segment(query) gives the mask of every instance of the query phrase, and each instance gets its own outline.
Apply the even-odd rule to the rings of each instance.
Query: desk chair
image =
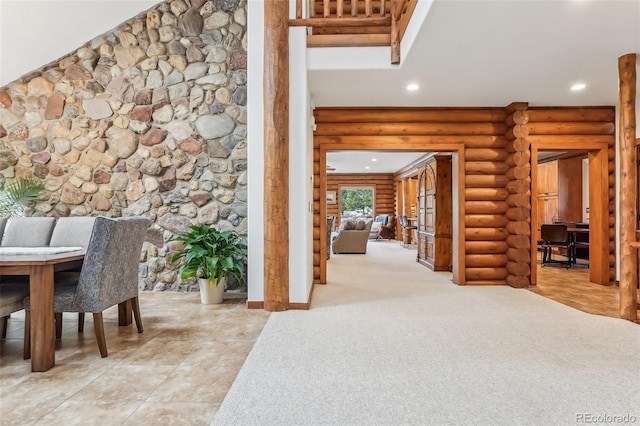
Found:
[[[567,224],[543,224],[541,227],[541,245],[543,249],[542,267],[552,263],[563,264],[570,268],[575,262],[574,242],[567,230]],[[566,249],[567,260],[557,260],[553,259],[553,249],[555,248]]]
[[[405,246],[405,242],[407,237],[412,231],[417,229],[417,226],[410,225],[408,219],[406,215],[402,215],[400,216],[399,217],[400,223],[402,227],[403,232],[402,239],[402,244],[403,248]]]

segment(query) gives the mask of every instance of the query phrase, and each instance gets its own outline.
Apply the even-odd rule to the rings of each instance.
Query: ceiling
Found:
[[[628,53],[640,53],[640,0],[541,0],[535,1],[435,0],[408,55],[399,68],[379,70],[316,70],[308,72],[310,87],[315,106],[485,106],[502,107],[517,101],[529,102],[529,106],[559,106],[616,105],[618,101],[618,57]],[[357,171],[363,172],[365,165],[370,165],[371,153],[346,152],[328,154],[327,163],[337,168],[333,173]],[[387,154],[377,153],[378,165],[399,169],[404,165],[397,153]],[[573,93],[569,87],[578,82],[585,83],[586,89]],[[421,89],[408,93],[404,88],[411,82],[419,83]]]
[[[618,57],[628,53],[640,53],[640,0],[499,0],[495,1],[479,0],[435,0],[408,55],[399,68],[380,70],[315,70],[309,72],[310,89],[316,106],[491,106],[502,107],[517,101],[528,102],[532,106],[616,105],[617,101]],[[576,82],[583,82],[587,88],[580,92],[572,92],[569,87]],[[416,82],[421,86],[418,91],[410,93],[404,89],[409,82]]]
[[[401,169],[407,165],[426,155],[426,152],[393,152],[371,151],[335,151],[331,152],[327,152],[327,173],[393,173]]]

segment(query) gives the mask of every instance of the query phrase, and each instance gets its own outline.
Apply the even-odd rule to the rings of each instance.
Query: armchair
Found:
[[[378,239],[387,239],[391,240],[396,238],[396,221],[395,217],[390,215],[387,224],[383,225],[380,230],[378,234]]]

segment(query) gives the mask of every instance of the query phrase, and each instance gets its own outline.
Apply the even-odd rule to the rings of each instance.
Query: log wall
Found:
[[[605,156],[593,153],[594,161],[608,163],[609,179],[599,180],[610,189],[607,193],[608,217],[602,218],[603,227],[608,227],[608,232],[593,232],[596,243],[604,242],[604,255],[609,257],[609,270],[603,273],[615,280],[615,192],[614,107],[574,108],[529,108],[526,103],[515,103],[503,108],[317,108],[314,113],[317,126],[314,136],[314,183],[315,187],[314,252],[320,253],[321,212],[320,191],[324,177],[325,158],[320,158],[326,150],[354,149],[377,150],[447,151],[446,147],[463,146],[460,177],[463,196],[460,247],[464,262],[461,284],[509,284],[516,287],[526,287],[535,271],[531,266],[533,256],[531,240],[532,218],[532,145],[537,144],[546,148],[596,150],[603,145]],[[314,279],[323,283],[325,263],[321,260],[314,265]],[[395,199],[396,212],[403,200]],[[395,186],[398,194],[399,181]],[[600,267],[592,264],[594,270]]]
[[[508,140],[505,136],[507,129],[505,108],[316,108],[315,113],[316,130],[314,136],[315,182],[321,182],[321,146],[329,146],[333,149],[390,149],[420,151],[447,151],[443,147],[464,146],[461,162],[464,191],[464,221],[467,227],[461,226],[462,252],[466,251],[465,260],[468,264],[463,273],[467,284],[505,284],[508,274],[506,267],[507,237],[505,214],[507,210],[505,200],[507,196],[505,174],[509,168],[504,164],[509,153],[504,149]],[[315,220],[314,247],[320,248],[320,216]],[[314,270],[315,279],[320,280],[320,263]]]
[[[506,239],[508,247],[506,255],[508,260],[506,266],[509,273],[507,283],[514,287],[528,287],[531,282],[531,162],[531,154],[530,145],[527,139],[529,132],[527,125],[529,118],[526,103],[515,103],[506,108],[507,116],[506,123],[508,127],[506,136],[509,141],[507,148],[509,154],[505,161],[509,168],[506,174],[508,181],[505,187],[508,194],[505,200],[507,204],[506,216],[509,221],[506,228],[509,234]]]
[[[361,186],[374,188],[374,215],[385,214],[395,214],[395,192],[393,174],[327,174],[327,191],[336,191],[337,195],[337,204],[327,204],[327,216],[336,216],[336,227],[339,223],[340,211],[339,212],[340,200],[340,187],[344,186],[353,187],[357,187]]]

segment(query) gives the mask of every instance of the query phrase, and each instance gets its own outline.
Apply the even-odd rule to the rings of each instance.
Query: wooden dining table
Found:
[[[0,247],[0,276],[25,275],[29,276],[30,298],[30,304],[31,368],[32,372],[44,372],[55,366],[55,328],[53,299],[54,289],[54,272],[64,271],[81,267],[85,254],[84,249],[77,247]]]

